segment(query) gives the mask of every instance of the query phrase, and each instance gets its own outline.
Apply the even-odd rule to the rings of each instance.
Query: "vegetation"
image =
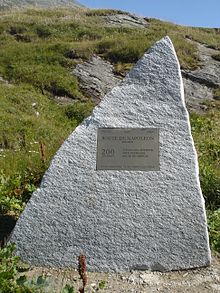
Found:
[[[210,109],[205,115],[201,115],[194,113],[191,114],[191,123],[192,131],[195,142],[196,148],[198,152],[200,167],[200,179],[204,197],[205,196],[207,208],[212,210],[220,208],[220,112],[218,108],[220,104],[216,102],[217,103],[209,105]]]
[[[15,245],[11,244],[1,249],[0,250],[0,293],[37,293],[50,292],[48,286],[50,283],[50,278],[43,276],[39,276],[31,279],[27,278],[24,272],[28,270],[28,267],[21,263],[19,257],[14,255]],[[67,284],[62,289],[60,293],[70,293],[85,292],[85,288],[88,284],[86,267],[85,266],[82,274],[82,268],[79,268],[79,273],[81,280],[82,278],[83,287],[80,287],[78,291],[71,284]],[[91,293],[99,292],[104,289],[106,284],[105,281],[101,281],[95,286],[91,287]]]
[[[166,35],[170,36],[176,49],[182,68],[187,69],[196,69],[200,62],[195,44],[191,40],[203,43],[210,47],[220,48],[220,33],[214,29],[194,28],[180,26],[154,19],[148,19],[148,26],[144,29],[119,28],[106,26],[103,16],[124,12],[109,10],[60,9],[31,9],[0,12],[0,163],[0,215],[10,214],[17,218],[24,208],[32,193],[38,186],[44,173],[57,149],[78,124],[90,113],[94,105],[79,88],[77,80],[71,73],[76,64],[87,59],[94,53],[99,55],[114,63],[116,73],[123,75],[153,43]],[[208,104],[208,111],[202,115],[191,113],[192,131],[199,157],[201,185],[206,201],[209,218],[209,224],[212,247],[220,252],[219,222],[220,216],[220,129],[219,125],[220,117],[218,100],[213,104]],[[0,286],[5,286],[1,293],[8,288],[14,292],[30,292],[23,289],[24,285],[20,285],[16,282],[17,264],[17,259],[10,256],[14,248],[9,248],[9,252],[3,249],[0,258],[12,265],[12,271],[8,274],[2,273],[0,266]],[[73,100],[72,104],[61,105],[56,102],[55,96],[67,97]],[[64,292],[74,292],[72,287],[67,286]],[[215,89],[216,101],[220,96],[219,89]],[[8,281],[1,282],[1,277]],[[217,55],[212,57],[218,59]]]
[[[207,103],[208,109],[207,113],[201,115],[194,113],[191,114],[191,121],[192,131],[195,143],[199,158],[200,174],[200,180],[202,189],[206,204],[207,211],[211,245],[213,249],[214,249],[220,253],[220,184],[220,110],[220,103],[217,101],[211,103]]]
[[[214,99],[219,100],[220,100],[220,88],[216,88],[218,89],[214,89]]]
[[[39,293],[43,292],[43,290],[47,285],[47,280],[41,276],[35,279],[27,280],[26,276],[22,275],[18,276],[18,273],[24,270],[19,262],[19,257],[14,255],[15,245],[12,244],[8,246],[0,249],[0,293],[31,293],[36,292],[34,293]]]
[[[86,12],[86,16],[104,16],[118,14],[128,14],[125,12],[120,10],[112,9],[94,9],[90,10]]]
[[[220,209],[217,210],[213,212],[209,212],[208,215],[208,219],[209,231],[210,241],[212,249],[220,253]]]
[[[218,61],[220,61],[220,54],[216,54],[212,55],[212,58]]]

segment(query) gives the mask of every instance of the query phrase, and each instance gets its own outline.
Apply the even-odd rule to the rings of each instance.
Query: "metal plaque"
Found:
[[[159,171],[160,168],[159,163],[159,128],[99,128],[97,135],[97,151],[96,170],[129,170],[152,171]]]

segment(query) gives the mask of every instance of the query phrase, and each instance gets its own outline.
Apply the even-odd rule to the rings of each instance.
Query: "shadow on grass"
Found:
[[[13,216],[9,215],[0,215],[0,247],[3,247],[6,243],[16,223],[16,220]]]

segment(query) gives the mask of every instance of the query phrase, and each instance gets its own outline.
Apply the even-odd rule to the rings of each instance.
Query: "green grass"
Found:
[[[89,102],[84,103],[78,102],[72,105],[60,106],[32,86],[27,84],[23,84],[10,86],[4,84],[0,84],[0,147],[0,158],[1,174],[0,178],[1,184],[0,193],[1,213],[6,213],[12,211],[17,215],[21,212],[35,187],[39,185],[41,178],[51,159],[61,144],[74,129],[91,111],[93,104]]]
[[[219,32],[213,29],[207,28],[188,28],[187,37],[188,37],[193,40],[206,45],[211,48],[220,50],[220,36]]]
[[[92,9],[86,12],[86,16],[104,16],[118,14],[126,14],[126,12],[120,10],[110,9]]]
[[[214,107],[209,110],[208,113],[201,115],[194,113],[191,114],[191,121],[192,131],[195,142],[196,148],[198,153],[200,169],[200,179],[204,197],[205,197],[206,203],[207,208],[213,210],[220,208],[220,112],[217,106],[217,102]]]
[[[103,19],[98,16],[103,15],[112,14],[118,11],[106,10],[67,10],[63,9],[45,10],[30,9],[8,14],[1,13],[0,32],[1,32],[0,39],[1,43],[0,50],[1,71],[4,76],[13,78],[17,80],[23,73],[16,70],[16,66],[26,67],[25,61],[29,60],[30,66],[41,65],[48,65],[44,72],[48,70],[48,66],[58,66],[65,67],[66,70],[74,66],[74,62],[65,57],[67,52],[72,49],[79,50],[81,54],[88,58],[94,53],[100,54],[114,63],[120,63],[124,64],[132,62],[136,62],[153,43],[168,34],[173,40],[182,68],[194,69],[198,64],[198,58],[196,52],[196,46],[186,40],[185,37],[188,29],[180,26],[152,19],[149,20],[149,26],[145,29],[118,28],[105,26]],[[29,71],[32,74],[28,69],[24,71],[26,80]],[[58,48],[50,45],[59,44]],[[15,60],[16,55],[19,59]],[[10,57],[13,58],[9,63]],[[15,66],[14,72],[12,67]],[[215,36],[214,30],[213,35]]]
[[[220,253],[220,209],[219,209],[215,211],[209,211],[208,214],[208,221],[209,231],[210,241],[212,249]]]
[[[200,180],[203,194],[205,198],[206,208],[207,208],[210,242],[211,246],[215,251],[220,252],[220,102],[209,103],[206,104],[209,108],[208,112],[202,115],[197,114],[195,113],[191,114],[191,123],[193,136],[198,154],[199,159],[200,175]]]

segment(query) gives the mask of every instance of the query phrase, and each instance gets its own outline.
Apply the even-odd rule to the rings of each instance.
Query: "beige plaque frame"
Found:
[[[159,156],[159,128],[98,128],[97,135],[97,147],[96,170],[124,170],[147,171],[160,171]]]

